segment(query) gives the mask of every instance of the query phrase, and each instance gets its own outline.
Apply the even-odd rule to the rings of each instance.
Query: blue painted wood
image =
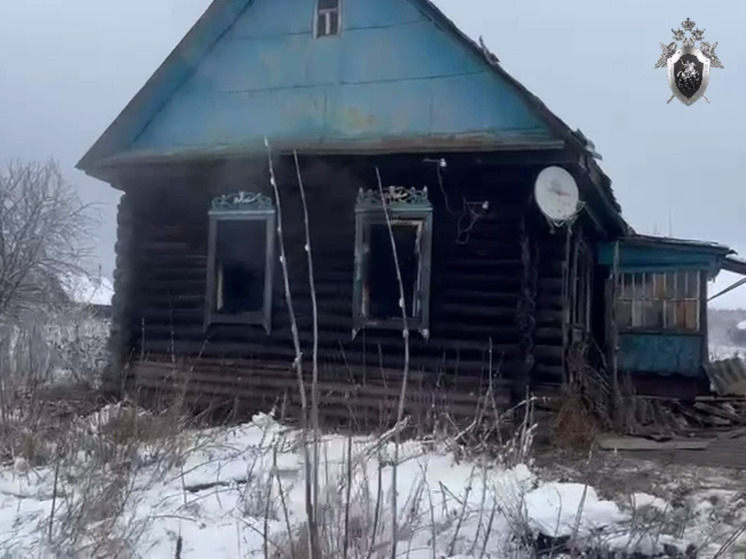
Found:
[[[186,150],[213,150],[227,148],[262,148],[265,135],[275,144],[305,147],[322,144],[343,145],[347,142],[393,142],[466,139],[514,144],[554,139],[545,124],[534,114],[519,93],[454,36],[437,25],[415,0],[343,1],[342,31],[338,37],[313,38],[314,0],[253,0],[221,36],[185,82],[169,98],[130,146],[130,152],[171,153]],[[163,90],[173,89],[173,84],[164,84]]]
[[[678,374],[693,377],[702,374],[703,357],[702,352],[703,345],[701,335],[694,334],[690,335],[674,334],[622,333],[619,337],[619,366],[622,371],[633,373],[639,372],[656,373],[665,375]]]
[[[75,166],[80,169],[91,169],[99,160],[113,156],[128,146],[141,132],[144,126],[152,117],[168,100],[172,94],[192,73],[194,69],[207,53],[217,38],[230,28],[250,0],[226,0],[212,3],[192,28],[114,121]]]
[[[636,246],[621,241],[619,248],[619,270],[625,272],[632,272],[682,270],[707,270],[714,274],[719,271],[724,255],[722,249],[717,247],[710,248],[702,245],[694,245],[689,248],[674,248],[662,244],[658,246]],[[614,261],[614,243],[598,245],[597,252],[598,264],[605,266],[612,266]]]

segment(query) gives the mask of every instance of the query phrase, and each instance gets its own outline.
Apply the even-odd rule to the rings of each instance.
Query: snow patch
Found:
[[[645,493],[633,493],[630,497],[630,503],[633,509],[637,510],[647,507],[651,507],[660,511],[665,511],[669,506],[667,502],[659,497]]]
[[[62,280],[64,289],[73,302],[81,304],[89,304],[106,306],[111,305],[114,289],[112,282],[107,278],[103,276],[96,278],[84,275],[69,275]]]
[[[413,559],[446,558],[509,557],[524,556],[526,541],[540,534],[556,538],[575,534],[581,542],[597,542],[609,548],[655,552],[674,538],[631,536],[629,525],[634,513],[600,497],[594,488],[580,483],[543,482],[523,463],[509,469],[493,463],[475,464],[457,460],[453,455],[417,441],[403,443],[394,487],[391,444],[372,437],[324,436],[320,443],[320,493],[322,521],[328,532],[324,545],[340,545],[331,532],[342,532],[346,512],[353,540],[347,556],[356,556],[351,547],[369,545],[374,525],[380,530],[376,538],[383,553],[390,547],[392,494],[397,491],[400,551]],[[126,533],[127,544],[136,556],[171,559],[180,540],[182,558],[215,557],[264,557],[267,544],[270,553],[303,543],[305,477],[301,432],[286,428],[264,414],[243,425],[182,432],[184,453],[169,467],[162,466],[162,449],[155,440],[140,446],[128,475],[126,504],[116,525],[102,512],[88,521],[86,537],[75,541],[79,553],[84,542],[103,537],[95,531],[98,522],[107,523],[106,536]],[[11,463],[0,469],[0,547],[12,556],[33,556],[45,549],[54,495],[57,538],[75,528],[67,523],[77,503],[96,502],[90,492],[92,474],[108,482],[117,475],[109,464],[92,464],[90,456],[81,450],[73,461],[60,468],[20,468]],[[122,412],[121,406],[110,406],[79,422],[79,428],[99,441],[102,427]],[[637,506],[665,507],[665,501],[644,493],[631,496]],[[340,550],[325,550],[325,556],[342,557]],[[384,514],[374,522],[376,510]]]

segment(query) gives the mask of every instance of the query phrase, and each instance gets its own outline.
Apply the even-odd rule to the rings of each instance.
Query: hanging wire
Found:
[[[448,196],[445,190],[441,168],[445,167],[445,159],[438,160],[427,160],[425,161],[436,163],[436,172],[439,188],[444,201],[444,205],[447,212],[451,215],[457,218],[457,222],[456,243],[463,246],[469,242],[473,228],[489,209],[489,201],[469,201],[462,195],[462,208],[460,212],[455,211],[451,208]]]
[[[463,212],[457,223],[457,233],[456,242],[461,245],[467,244],[470,239],[471,233],[473,228],[489,209],[489,201],[477,202],[470,202],[463,198]],[[463,226],[463,222],[468,218],[468,225]]]

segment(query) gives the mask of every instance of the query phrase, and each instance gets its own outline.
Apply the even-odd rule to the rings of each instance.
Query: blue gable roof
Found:
[[[90,173],[104,162],[186,155],[245,153],[262,148],[265,136],[279,149],[330,151],[376,150],[385,151],[561,147],[568,138],[582,144],[567,127],[462,33],[429,0],[342,1],[342,29],[338,37],[313,37],[313,0],[216,0],[119,116],[77,165]]]

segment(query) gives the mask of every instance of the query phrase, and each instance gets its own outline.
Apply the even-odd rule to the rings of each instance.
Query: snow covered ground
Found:
[[[19,457],[0,468],[0,557],[94,557],[203,558],[284,557],[305,559],[304,468],[300,432],[284,428],[267,415],[259,415],[244,425],[172,433],[165,438],[143,436],[141,440],[121,436],[122,426],[142,421],[151,435],[160,420],[132,409],[110,406],[71,425],[64,459],[33,467],[31,461]],[[507,464],[491,459],[458,460],[442,442],[411,441],[402,445],[397,473],[398,505],[398,556],[413,558],[531,558],[537,534],[554,537],[575,535],[574,540],[591,546],[649,553],[674,545],[683,552],[687,545],[705,546],[699,557],[712,556],[733,527],[719,522],[716,541],[708,542],[710,527],[707,521],[718,501],[714,498],[702,500],[689,528],[665,524],[666,513],[677,504],[647,493],[625,493],[603,499],[592,486],[538,476],[528,463]],[[337,436],[325,436],[319,446],[321,459],[320,520],[324,557],[389,557],[392,537],[392,443],[386,438]],[[721,500],[732,497],[725,489],[715,496]],[[345,555],[345,533],[349,534]]]
[[[746,355],[746,347],[726,344],[722,344],[718,345],[710,345],[710,356],[711,360],[727,359],[735,357],[740,357],[743,359]]]
[[[260,414],[246,424],[197,430],[180,428],[179,421],[122,405],[108,406],[91,415],[78,414],[42,429],[37,408],[18,413],[4,404],[0,408],[0,559],[35,557],[120,557],[175,558],[225,558],[263,557],[305,559],[305,474],[300,432],[281,426],[268,416]],[[700,558],[712,557],[734,533],[734,548],[746,550],[746,508],[746,473],[639,461],[609,453],[563,460],[557,452],[531,459],[505,452],[494,458],[454,454],[447,438],[405,442],[397,470],[398,556],[411,558],[468,559],[535,557],[536,547],[570,539],[587,548],[638,551],[648,557],[657,552],[698,548]],[[393,453],[390,438],[325,435],[320,445],[321,465],[320,519],[325,559],[390,557],[392,530]],[[104,321],[88,333],[86,323],[75,326],[75,335],[53,340],[56,347],[68,339],[87,356],[98,355],[106,329]],[[745,349],[714,344],[713,354],[727,358]],[[38,349],[29,345],[26,353],[39,355]],[[81,340],[94,340],[88,348]]]

